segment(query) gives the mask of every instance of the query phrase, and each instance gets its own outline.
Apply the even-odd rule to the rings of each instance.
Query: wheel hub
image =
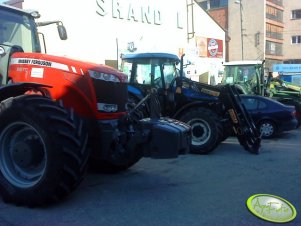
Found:
[[[197,125],[192,127],[192,132],[194,137],[198,138],[203,136],[205,131],[204,132],[204,128],[200,125]]]
[[[268,136],[272,134],[273,132],[273,127],[269,124],[263,124],[260,129],[260,131],[264,136]]]
[[[38,165],[42,160],[43,158],[43,147],[41,143],[37,140],[32,139],[25,142],[19,142],[15,144],[12,150],[12,157],[14,162],[19,166],[23,168],[25,168]]]

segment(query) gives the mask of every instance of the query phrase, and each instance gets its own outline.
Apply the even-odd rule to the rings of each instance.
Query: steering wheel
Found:
[[[159,78],[154,79],[154,87],[157,88],[161,88],[162,86],[162,81],[161,77],[157,77]]]
[[[247,81],[246,79],[245,84],[250,91],[252,88],[252,79],[248,80]]]

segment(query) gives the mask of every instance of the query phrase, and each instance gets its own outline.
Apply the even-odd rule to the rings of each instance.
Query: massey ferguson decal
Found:
[[[18,64],[29,64],[38,65],[51,67],[52,63],[48,61],[41,60],[31,59],[21,59],[23,58],[17,60]]]
[[[62,70],[69,71],[68,65],[63,64],[59,63],[42,60],[38,59],[20,58],[12,58],[10,63],[11,65],[16,64],[25,64],[39,66],[49,67],[58,69]]]

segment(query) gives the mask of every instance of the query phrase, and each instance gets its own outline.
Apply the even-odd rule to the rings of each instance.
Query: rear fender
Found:
[[[184,105],[175,112],[172,117],[173,118],[179,119],[183,113],[187,112],[188,111],[193,108],[203,107],[208,108],[218,113],[219,112],[216,107],[216,105],[211,105],[211,106],[206,102],[199,101],[195,101]]]
[[[51,88],[51,86],[35,83],[12,83],[14,84],[9,84],[0,88],[0,101],[2,101],[8,98],[13,97],[19,96],[25,94],[30,91],[36,92],[43,96],[45,96],[49,97],[50,95],[47,89],[47,88]]]

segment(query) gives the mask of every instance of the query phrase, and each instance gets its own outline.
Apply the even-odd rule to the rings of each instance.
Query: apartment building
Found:
[[[285,10],[284,2],[294,2],[290,0],[208,0],[198,0],[198,3],[222,26],[227,32],[228,40],[227,47],[226,61],[241,60],[265,60],[268,67],[271,68],[273,64],[282,63],[284,59],[284,24],[284,8]],[[221,15],[225,15],[225,17],[221,19]]]
[[[301,9],[301,1],[285,0],[284,1],[284,20],[285,26],[283,32],[284,43],[283,46],[283,53],[284,57],[283,62],[286,64],[301,64]]]

